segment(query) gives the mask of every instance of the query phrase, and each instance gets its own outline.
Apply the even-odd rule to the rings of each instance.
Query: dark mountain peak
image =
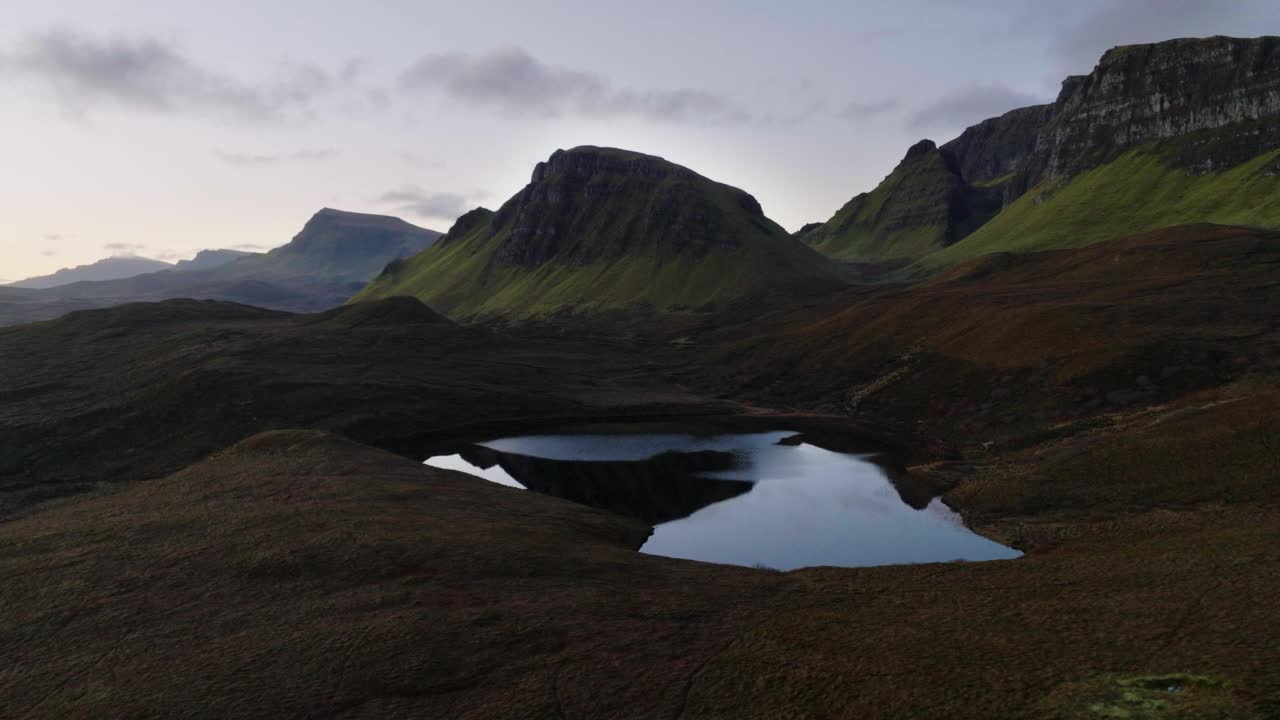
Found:
[[[656,179],[675,176],[698,177],[693,171],[670,162],[660,157],[622,149],[591,146],[580,146],[572,149],[555,151],[548,160],[536,164],[531,181],[535,183],[557,176],[584,177],[607,176],[635,176]]]
[[[388,269],[360,298],[411,294],[454,317],[506,315],[519,317],[637,307],[690,309],[768,292],[833,286],[834,270],[818,255],[796,241],[764,215],[759,203],[745,191],[714,181],[659,157],[620,149],[585,146],[555,152],[535,168],[529,183],[494,213],[480,208],[460,218],[442,245]]]
[[[998,117],[988,119],[968,128],[957,138],[941,146],[941,150],[954,158],[959,172],[967,182],[981,184],[996,183],[1011,176],[1035,150],[1039,131],[1054,115],[1055,107],[1052,103],[1012,110]]]
[[[938,150],[936,143],[929,139],[924,139],[909,148],[903,162],[932,154]]]
[[[759,203],[747,192],[719,183],[659,157],[621,149],[584,146],[568,150],[558,150],[536,167],[529,185],[501,207],[490,223],[491,233],[505,236],[499,259],[508,265],[535,266],[554,258],[583,265],[605,257],[618,257],[649,247],[662,247],[671,252],[700,255],[717,246],[732,247],[741,242],[745,234],[727,229],[745,221],[758,227],[755,231],[779,236],[785,233],[765,217]]]
[[[829,255],[867,262],[900,262],[941,249],[957,241],[995,212],[989,193],[972,188],[964,182],[958,158],[949,150],[940,148],[931,140],[925,139],[913,145],[892,172],[872,192],[856,195],[827,222],[797,234],[799,239]]]
[[[446,234],[444,240],[455,240],[468,234],[477,228],[491,221],[495,214],[492,210],[482,207],[478,207],[461,215]]]
[[[412,231],[434,232],[411,224],[398,217],[376,214],[360,213],[335,209],[326,207],[314,214],[304,227],[304,233],[307,228],[336,226],[368,228],[377,228]]]

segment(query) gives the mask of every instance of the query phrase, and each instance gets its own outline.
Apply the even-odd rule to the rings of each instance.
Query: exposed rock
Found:
[[[1014,173],[1035,150],[1038,135],[1042,127],[1053,115],[1054,105],[1048,104],[1013,110],[999,117],[986,120],[965,130],[960,136],[942,146],[942,150],[955,158],[961,174],[966,181],[973,184],[995,183]]]
[[[1180,39],[1155,44],[1118,47],[1107,52],[1090,75],[1068,78],[1053,108],[1053,118],[1039,133],[1035,149],[1009,190],[1016,195],[1045,179],[1062,179],[1105,162],[1126,149],[1151,140],[1192,137],[1180,160],[1183,165],[1200,173],[1229,167],[1280,145],[1280,37],[1248,39],[1215,37],[1203,39]],[[1245,132],[1215,133],[1210,132],[1239,124]]]

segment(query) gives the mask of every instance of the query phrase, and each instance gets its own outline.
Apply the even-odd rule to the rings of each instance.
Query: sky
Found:
[[[527,183],[534,164],[558,149],[590,144],[628,148],[664,157],[756,195],[768,215],[789,229],[828,218],[854,194],[872,189],[920,138],[946,142],[970,124],[1014,108],[1053,100],[1065,76],[1088,73],[1108,47],[1187,36],[1280,34],[1280,4],[1270,0],[897,0],[674,0],[411,1],[407,0],[0,0],[0,283],[118,255],[136,254],[173,261],[207,248],[268,249],[285,243],[322,207],[393,215],[444,232],[458,215],[480,204],[494,209]]]

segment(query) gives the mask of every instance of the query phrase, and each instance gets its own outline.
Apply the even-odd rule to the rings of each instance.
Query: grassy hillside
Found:
[[[1270,152],[1228,169],[1196,176],[1173,166],[1169,159],[1177,147],[1176,141],[1151,143],[1132,149],[1111,162],[1080,174],[1061,186],[1045,182],[1026,193],[984,226],[965,239],[923,259],[916,267],[927,272],[981,255],[998,252],[1024,252],[1077,247],[1163,227],[1203,222],[1274,229],[1280,227],[1280,178],[1275,171],[1280,151]]]
[[[522,318],[643,307],[665,310],[693,309],[770,292],[835,284],[833,270],[822,257],[790,237],[783,229],[764,216],[754,198],[740,190],[707,179],[660,158],[611,149],[583,148],[558,153],[536,170],[532,182],[494,214],[479,210],[464,217],[439,244],[407,261],[392,266],[355,299],[364,300],[399,295],[411,295],[452,316]]]
[[[914,260],[946,247],[978,228],[999,210],[1001,193],[998,181],[979,186],[967,184],[962,178],[955,158],[939,150],[933,142],[925,140],[912,147],[894,171],[871,192],[855,196],[827,222],[800,235],[804,242],[826,255],[840,259],[867,262]]]

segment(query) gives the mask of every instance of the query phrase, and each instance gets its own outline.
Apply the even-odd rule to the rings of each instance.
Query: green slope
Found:
[[[355,299],[410,295],[455,318],[502,317],[519,319],[565,313],[585,313],[647,306],[660,310],[693,309],[775,291],[799,290],[836,284],[834,272],[826,260],[787,235],[783,229],[764,216],[754,198],[740,190],[710,180],[660,158],[612,149],[581,148],[559,152],[535,170],[533,181],[495,213],[482,210],[467,214],[436,246],[391,267]]]
[[[987,224],[962,241],[925,257],[916,265],[919,270],[930,271],[981,255],[998,252],[1023,252],[1076,247],[1169,226],[1196,223],[1209,223],[1280,229],[1280,151],[1272,151],[1226,170],[1199,175],[1174,167],[1169,158],[1178,144],[1167,141],[1145,144],[1124,153],[1115,160],[1074,177],[1061,186],[1047,181],[1021,196]]]
[[[999,191],[967,186],[953,161],[927,139],[912,147],[893,172],[872,191],[854,197],[827,222],[803,236],[804,241],[825,255],[845,260],[878,261],[919,258],[949,245],[970,232],[993,215],[999,208]]]

